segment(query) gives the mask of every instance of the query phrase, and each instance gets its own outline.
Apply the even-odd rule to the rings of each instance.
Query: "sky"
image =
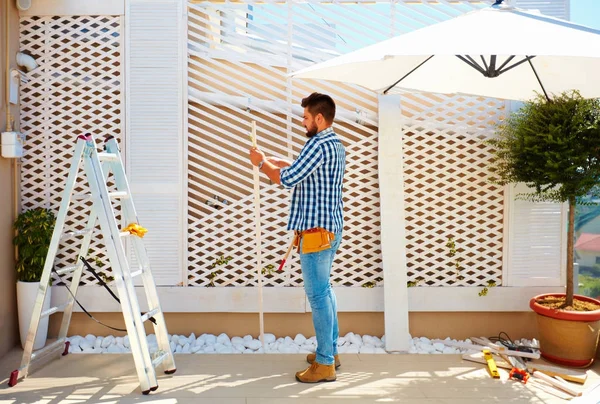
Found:
[[[575,23],[587,26],[596,29],[600,29],[600,0],[570,0],[570,20]]]

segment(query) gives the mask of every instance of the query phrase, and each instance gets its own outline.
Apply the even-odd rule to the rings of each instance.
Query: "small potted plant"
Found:
[[[17,233],[13,240],[17,248],[17,260],[16,264],[17,280],[17,296],[18,314],[21,344],[24,348],[29,328],[32,313],[40,286],[40,282],[55,223],[55,215],[48,209],[37,208],[21,213],[17,218],[14,225]],[[40,320],[33,349],[40,349],[45,345],[48,328],[48,317]],[[50,303],[50,289],[47,290],[42,310],[48,310]]]
[[[568,203],[566,293],[540,295],[531,299],[530,306],[537,314],[541,353],[544,358],[567,366],[584,367],[591,365],[596,352],[600,327],[600,301],[575,294],[573,282],[575,209],[578,200],[596,192],[600,173],[600,101],[596,99],[585,99],[576,91],[569,91],[549,99],[539,95],[536,99],[525,103],[521,109],[509,117],[499,128],[497,136],[489,142],[494,147],[496,160],[490,169],[495,177],[492,181],[502,184],[525,182],[534,192],[520,196],[534,202],[546,201],[562,203]]]

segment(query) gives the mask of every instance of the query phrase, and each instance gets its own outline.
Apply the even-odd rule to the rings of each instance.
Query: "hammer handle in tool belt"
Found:
[[[282,271],[289,256],[294,246],[294,242],[295,242],[297,236],[295,235],[294,235],[286,253],[279,266],[278,271],[280,272]]]

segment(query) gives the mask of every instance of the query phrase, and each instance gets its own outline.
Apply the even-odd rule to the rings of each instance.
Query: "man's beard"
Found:
[[[316,125],[310,128],[305,128],[306,130],[306,135],[308,138],[312,138],[313,137],[318,133],[318,129],[316,126]]]

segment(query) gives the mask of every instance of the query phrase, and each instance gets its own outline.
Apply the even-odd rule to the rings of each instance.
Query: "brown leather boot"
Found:
[[[297,372],[296,375],[296,379],[301,382],[306,383],[331,382],[336,380],[336,374],[334,365],[322,365],[317,362],[313,362],[306,370]]]
[[[306,359],[309,364],[312,364],[316,359],[316,355],[315,353],[311,353],[307,355]],[[339,360],[339,355],[334,355],[335,365],[335,369],[338,369],[341,365],[340,358]]]

